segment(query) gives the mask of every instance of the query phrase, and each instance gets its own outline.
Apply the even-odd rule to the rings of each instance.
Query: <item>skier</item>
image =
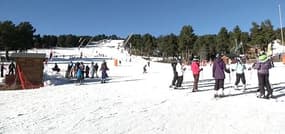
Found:
[[[50,50],[49,60],[51,60],[53,56],[53,52],[51,51]]]
[[[94,67],[95,75],[96,73],[96,78],[98,78],[98,72],[97,74],[98,70],[99,67],[97,63],[95,63]]]
[[[242,58],[238,57],[236,59],[237,61],[234,69],[232,69],[232,71],[236,71],[236,79],[234,88],[237,89],[238,89],[238,85],[240,81],[241,80],[243,84],[243,88],[244,92],[246,88],[246,84],[245,73],[244,72],[246,68],[245,63],[240,59]]]
[[[70,78],[72,75],[71,74],[71,70],[73,66],[73,62],[71,60],[67,67],[67,70],[65,76],[66,78]]]
[[[261,51],[257,61],[253,66],[254,69],[257,69],[258,78],[259,92],[260,92],[258,96],[256,97],[260,98],[264,98],[269,99],[267,98],[272,98],[272,93],[273,91],[270,84],[269,79],[269,69],[272,68],[271,59],[267,57],[267,56],[264,51]],[[267,93],[265,96],[265,91],[264,87],[266,87]]]
[[[147,66],[148,65],[144,65],[143,68],[143,73],[147,73],[147,68],[146,70]]]
[[[12,61],[8,68],[9,68],[9,73],[8,71],[9,76],[11,73],[13,76],[15,69],[15,65],[13,61]]]
[[[200,68],[200,66],[199,57],[195,55],[191,63],[191,68],[193,75],[194,81],[193,85],[193,89],[192,92],[197,92],[198,90],[198,86],[200,71],[204,70],[202,69],[204,68]]]
[[[176,68],[177,64],[177,61],[175,61],[171,63],[172,68],[173,72],[173,77],[172,82],[170,86],[170,87],[174,87],[176,84],[178,75],[177,74]]]
[[[220,97],[224,95],[224,83],[225,75],[224,71],[225,72],[229,73],[230,72],[227,68],[226,70],[226,66],[223,60],[222,59],[220,54],[218,54],[217,53],[216,58],[214,61],[212,69],[213,69],[213,76],[215,80],[214,95],[214,97],[219,97],[220,95]],[[220,94],[219,92],[220,90]]]
[[[95,71],[94,66],[94,62],[92,60],[90,67],[91,78],[94,78]]]
[[[89,73],[90,69],[88,65],[86,65],[85,70],[85,74],[86,78],[89,78]]]
[[[180,87],[181,87],[183,81],[183,77],[184,71],[187,69],[183,66],[185,65],[182,65],[182,63],[181,58],[179,61],[178,59],[178,64],[176,66],[177,76],[177,80],[176,87],[173,89],[176,89]]]
[[[107,64],[105,60],[104,59],[103,63],[102,63],[100,68],[101,72],[101,83],[105,83],[106,81],[107,76],[108,78],[107,71],[108,70],[110,69],[107,67]]]
[[[84,68],[83,64],[80,63],[77,69],[76,75],[77,77],[77,81],[79,84],[80,85],[81,85],[84,77],[83,74],[84,70],[83,72]]]
[[[2,64],[1,62],[1,77],[4,77],[4,70],[6,69],[3,62]]]

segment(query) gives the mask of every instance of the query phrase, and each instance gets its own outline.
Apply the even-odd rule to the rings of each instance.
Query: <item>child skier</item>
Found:
[[[193,60],[191,64],[191,68],[193,75],[194,81],[193,85],[193,89],[192,92],[197,92],[198,90],[198,84],[200,72],[200,71],[204,70],[202,68],[200,69],[199,57],[198,56],[194,56]]]
[[[179,60],[177,65],[176,66],[177,76],[177,80],[176,87],[173,89],[176,89],[180,87],[181,87],[183,81],[183,77],[184,71],[187,69],[183,66],[185,65],[182,65],[182,61],[180,60]]]
[[[237,57],[236,59],[237,61],[234,69],[232,69],[232,71],[236,71],[236,79],[234,88],[237,89],[238,89],[238,85],[240,81],[241,80],[243,84],[243,88],[244,92],[246,88],[246,84],[245,73],[244,72],[246,68],[245,63],[240,59],[242,58]]]

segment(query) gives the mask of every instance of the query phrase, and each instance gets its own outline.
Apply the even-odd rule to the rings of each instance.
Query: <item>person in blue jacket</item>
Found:
[[[80,63],[77,69],[77,73],[76,74],[77,78],[77,82],[80,84],[82,84],[83,79],[84,77],[83,72],[84,74],[84,67],[82,63]]]

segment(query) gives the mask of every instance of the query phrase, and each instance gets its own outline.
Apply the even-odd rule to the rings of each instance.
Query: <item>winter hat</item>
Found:
[[[220,53],[217,53],[216,56],[216,58],[220,57]]]
[[[263,54],[258,57],[260,61],[265,61],[267,59],[267,55],[265,54]]]
[[[241,58],[239,57],[236,58],[237,61],[241,62]]]
[[[199,57],[195,55],[193,58],[194,61],[198,61],[199,59]]]
[[[260,57],[261,55],[265,55],[265,52],[263,50],[259,52]]]

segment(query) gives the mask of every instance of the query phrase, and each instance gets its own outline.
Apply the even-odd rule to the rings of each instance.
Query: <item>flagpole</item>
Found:
[[[284,45],[283,35],[283,31],[282,28],[283,30],[282,21],[281,8],[280,4],[278,4],[279,12],[280,28],[281,34],[281,45]],[[284,49],[283,50],[284,52]]]

